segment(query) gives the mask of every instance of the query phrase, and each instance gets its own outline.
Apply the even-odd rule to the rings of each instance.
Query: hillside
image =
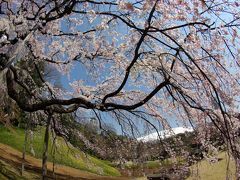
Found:
[[[18,179],[22,180],[27,179],[41,179],[41,160],[28,155],[27,155],[25,163],[25,170],[22,177],[21,175],[20,177],[20,169],[22,160],[21,157],[21,152],[7,145],[3,144],[0,143],[0,178],[1,180],[14,179]],[[92,173],[73,168],[62,165],[57,165],[55,168],[55,178],[58,179],[74,179],[85,180],[89,179],[100,180],[125,180],[125,178],[118,177],[104,176],[97,175]],[[53,178],[52,168],[53,164],[48,162],[49,178]]]
[[[61,138],[57,138],[57,149],[55,155],[55,163],[60,164],[75,168],[86,171],[96,174],[108,176],[121,176],[118,170],[110,166],[109,162],[101,160],[86,154],[68,144]],[[24,138],[24,130],[19,128],[14,128],[8,129],[1,125],[0,126],[0,143],[8,145],[17,150],[21,152],[23,150]],[[42,154],[43,142],[43,135],[44,129],[38,127],[37,131],[32,134],[32,140],[29,140],[27,146],[27,154],[32,155],[34,154],[34,157],[41,159]],[[49,150],[49,161],[53,161],[53,148],[52,143],[50,143]],[[33,148],[30,148],[30,141]],[[18,156],[21,158],[21,155]]]
[[[27,154],[25,164],[25,170],[23,176],[20,175],[20,171],[22,162],[22,151],[24,139],[24,130],[19,128],[12,128],[8,129],[1,125],[0,126],[0,179],[41,179],[41,161],[42,141],[44,129],[40,128],[33,134],[32,143],[35,154],[35,158],[31,155],[30,142],[27,146]],[[53,167],[53,163],[49,162],[48,165],[48,174],[51,179],[54,176],[58,179],[92,179],[99,180],[103,179],[110,180],[118,180],[131,179],[130,177],[126,178],[122,177],[115,177],[120,175],[118,170],[110,166],[109,162],[101,160],[83,153],[75,148],[68,145],[60,138],[58,138],[58,150],[55,157],[55,162],[58,162],[55,166],[55,175],[52,171]],[[226,176],[227,162],[226,154],[223,152],[218,155],[218,161],[214,162],[209,162],[204,160],[190,167],[191,174],[188,180],[201,179],[212,180],[225,179]],[[231,160],[229,168],[233,176],[235,171],[233,162]],[[49,155],[50,162],[53,160],[52,151],[52,144],[50,144]],[[154,168],[158,163],[154,161],[149,161],[147,165]],[[147,179],[144,177],[140,179]]]
[[[173,128],[169,130],[163,130],[158,132],[158,133],[156,132],[137,138],[138,141],[148,142],[150,141],[154,141],[159,139],[159,135],[161,139],[167,138],[175,135],[193,131],[193,128],[189,127],[176,127],[174,128]]]

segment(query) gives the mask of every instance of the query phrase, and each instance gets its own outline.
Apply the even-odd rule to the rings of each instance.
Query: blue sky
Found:
[[[69,77],[65,76],[67,75],[61,76],[61,82],[63,86],[66,90],[70,90],[71,88],[68,83],[75,81],[76,80],[83,80],[86,85],[95,86],[96,84],[87,73],[85,66],[78,62],[75,62],[73,68],[70,73]],[[87,19],[83,19],[83,24],[79,26],[79,30],[83,32],[88,30],[92,28],[92,27],[100,21],[97,19],[92,23],[94,24],[90,24]],[[105,113],[101,113],[107,123],[113,124],[118,133],[121,133],[120,127],[116,121],[113,121],[111,117]],[[169,124],[174,127],[178,126],[182,125],[175,122],[179,122],[175,119],[178,117],[168,117]],[[118,31],[124,35],[128,33],[128,29],[125,29],[126,26],[121,26],[121,24],[120,23]],[[220,17],[227,21],[229,21],[233,18],[227,14],[226,16]],[[65,23],[62,23],[62,31],[68,31],[68,25],[67,27]],[[143,86],[142,88],[141,86],[141,90],[145,91],[149,91],[151,89],[147,89],[149,88]],[[138,123],[139,129],[143,131],[143,125],[140,123]],[[156,121],[152,121],[155,125],[161,129]],[[214,21],[216,21],[216,16],[213,15],[211,18]],[[106,72],[103,72],[102,76],[106,76]],[[220,19],[217,19],[217,25],[220,21]],[[118,42],[121,43],[121,41]]]
[[[83,80],[86,85],[94,86],[97,84],[91,78],[88,74],[86,69],[82,63],[78,62],[74,62],[74,64],[69,76],[65,75],[61,75],[61,81],[62,85],[65,90],[72,90],[69,84],[70,83],[76,80]],[[101,113],[102,118],[103,118],[105,123],[106,123],[112,124],[117,131],[118,135],[122,133],[121,128],[118,123],[117,121],[113,120],[111,116],[107,113]],[[79,30],[82,32],[92,29],[93,26],[99,22],[98,18],[92,23],[94,24],[90,24],[87,19],[83,19],[83,24],[79,26]],[[136,118],[134,121],[138,127],[141,132],[139,133],[143,135],[145,128],[144,122],[140,122],[140,120]],[[125,26],[120,23],[118,26],[118,31],[123,35],[124,35],[128,34],[129,29],[124,27],[127,27]],[[174,127],[178,126],[177,122],[174,117],[168,117],[169,124]],[[160,130],[162,130],[162,127],[161,127],[159,122],[150,118],[148,120],[152,123]],[[65,22],[63,22],[62,25],[62,31],[67,32],[69,31],[69,27],[67,26]],[[153,90],[146,87],[144,85],[139,89],[146,92]],[[88,117],[94,116],[94,113],[90,110],[88,114],[90,116]],[[130,88],[128,84],[127,83],[125,89],[129,89]],[[102,73],[103,76],[107,75],[106,72],[102,72],[103,74]],[[121,43],[121,40],[119,39],[118,43]],[[152,131],[156,131],[154,129],[150,128]],[[111,41],[111,39],[107,40]],[[111,38],[110,36],[108,37]]]

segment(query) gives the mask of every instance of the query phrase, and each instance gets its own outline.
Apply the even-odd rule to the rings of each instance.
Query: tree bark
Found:
[[[55,170],[55,159],[56,145],[56,136],[54,133],[53,142],[53,151],[52,155],[53,159],[53,166],[52,171],[53,179],[56,179]]]
[[[235,166],[236,170],[235,177],[236,180],[240,180],[240,152],[239,139],[237,138],[238,139],[234,139],[233,144],[231,147],[231,152],[233,159],[234,157]]]
[[[27,126],[29,125],[26,125],[25,132],[25,137],[23,149],[22,157],[22,161],[21,174],[23,176],[24,169],[25,163],[26,147],[27,145],[27,136],[28,132],[26,131],[28,131],[28,127]]]
[[[240,159],[238,158],[236,159],[235,159],[236,173],[236,179],[239,180],[240,180]]]
[[[30,123],[32,120],[32,113],[30,113],[30,117],[27,121],[25,128],[25,136],[23,150],[22,156],[23,162],[22,160],[21,174],[23,177],[23,173],[25,168],[25,161],[26,151],[27,145],[28,135],[28,131],[30,124]]]
[[[46,127],[44,139],[43,155],[42,158],[42,179],[45,180],[47,179],[47,166],[48,152],[49,136],[50,127],[51,123],[52,114],[50,113],[49,112],[48,117]]]

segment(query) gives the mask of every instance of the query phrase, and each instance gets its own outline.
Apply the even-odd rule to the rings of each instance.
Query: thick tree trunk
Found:
[[[235,159],[236,173],[236,179],[239,180],[240,180],[240,159]]]
[[[52,114],[49,113],[46,127],[44,139],[44,146],[43,150],[42,163],[42,179],[45,180],[47,179],[47,166],[48,152],[49,136],[50,127],[51,123]]]
[[[5,84],[5,76],[7,69],[3,70],[0,70],[0,82],[1,84]]]
[[[236,170],[236,175],[235,173],[236,180],[240,180],[240,151],[239,147],[240,147],[238,144],[239,139],[236,140],[235,138],[235,141],[233,141],[234,146],[232,146],[232,157],[234,158]]]
[[[56,179],[55,170],[55,159],[56,145],[56,135],[54,135],[53,142],[53,151],[52,155],[53,159],[53,166],[52,171],[53,175],[53,179]]]
[[[27,136],[28,132],[27,134],[28,128],[27,130],[27,126],[26,124],[25,133],[25,137],[23,149],[22,158],[22,164],[21,171],[21,175],[23,175],[25,163],[26,148],[27,144]]]
[[[21,170],[21,174],[22,176],[25,168],[25,162],[26,150],[27,146],[28,132],[30,121],[32,121],[32,115],[30,112],[30,117],[27,121],[25,128],[25,136],[23,149],[22,158],[22,165]]]

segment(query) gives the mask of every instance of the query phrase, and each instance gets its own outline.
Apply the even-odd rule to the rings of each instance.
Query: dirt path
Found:
[[[56,179],[71,179],[88,180],[92,179],[93,180],[125,180],[130,179],[132,178],[116,177],[101,176],[89,172],[83,171],[73,168],[67,166],[59,165],[55,165],[55,175]],[[22,159],[22,153],[17,150],[12,148],[12,147],[0,143],[0,160],[4,161],[5,163],[9,164],[15,168],[19,171],[21,169]],[[40,179],[41,171],[41,163],[42,163],[40,159],[37,159],[31,156],[27,155],[26,158],[25,165],[25,169],[27,172],[31,172],[38,175]],[[53,179],[53,172],[52,174],[53,163],[48,163],[48,169],[49,179]]]

